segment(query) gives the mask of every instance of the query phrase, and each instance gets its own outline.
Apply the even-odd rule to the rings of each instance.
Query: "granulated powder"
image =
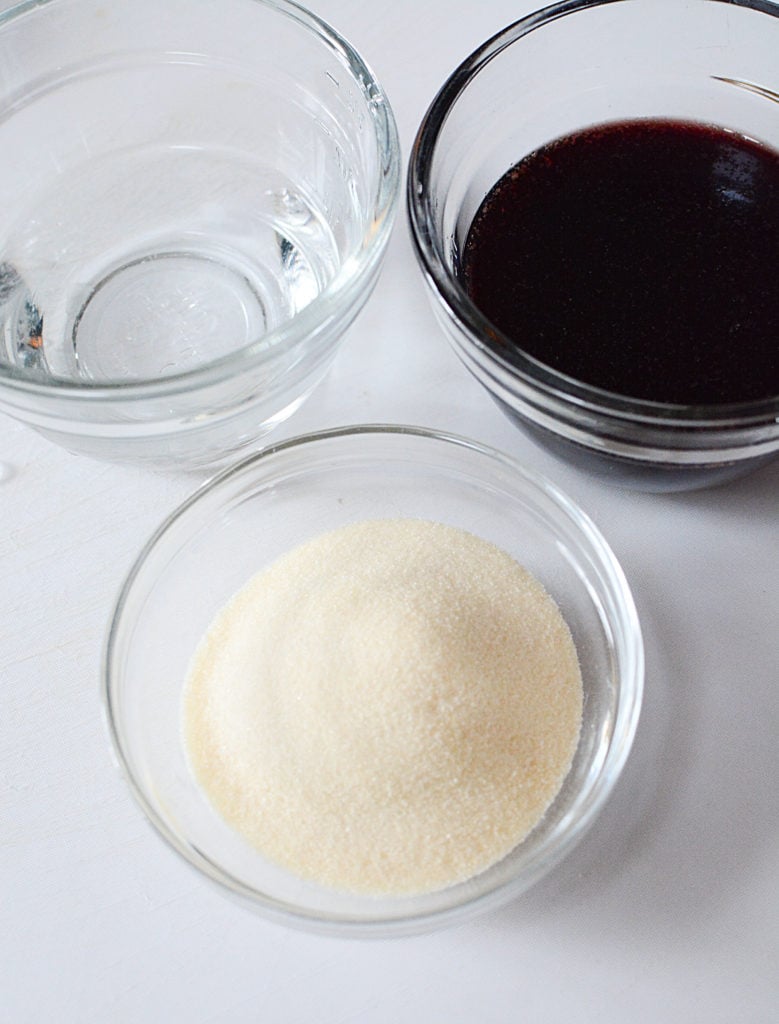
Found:
[[[253,578],[219,613],[195,653],[184,695],[184,737],[194,775],[219,813],[267,857],[300,876],[338,889],[377,894],[412,894],[444,888],[479,873],[506,855],[540,821],[568,772],[578,741],[582,706],[582,682],[574,644],[560,611],[538,581],[501,549],[460,529],[421,520],[375,520],[353,524],[308,541]]]

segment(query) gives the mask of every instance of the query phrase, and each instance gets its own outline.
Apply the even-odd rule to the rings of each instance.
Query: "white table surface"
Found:
[[[401,209],[378,290],[352,330],[325,382],[277,437],[350,422],[405,422],[449,429],[497,446],[552,477],[588,510],[612,544],[634,590],[645,636],[647,667],[645,703],[633,754],[610,802],[589,835],[565,862],[525,897],[470,924],[412,939],[357,941],[316,937],[272,925],[226,899],[176,858],[149,828],[112,763],[99,695],[99,656],[112,601],[124,573],[151,530],[195,486],[194,478],[107,465],[67,454],[11,420],[0,418],[0,874],[0,1022],[267,1022],[271,1024],[501,1024],[505,1022],[764,1023],[779,1020],[779,806],[777,692],[779,653],[779,462],[733,485],[685,495],[655,496],[614,490],[558,462],[520,435],[461,367],[429,312]],[[346,34],[373,66],[395,107],[406,159],[418,121],[445,75],[483,39],[532,7],[526,0],[399,0],[384,4],[353,0],[318,0],[315,10]]]

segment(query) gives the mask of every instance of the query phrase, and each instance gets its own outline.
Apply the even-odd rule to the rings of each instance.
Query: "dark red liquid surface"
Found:
[[[512,343],[500,352],[510,360],[515,347],[573,378],[626,396],[682,404],[721,404],[779,396],[779,153],[717,127],[682,122],[643,120],[595,127],[550,143],[514,166],[490,191],[475,216],[462,254],[461,273],[466,289],[477,306]]]

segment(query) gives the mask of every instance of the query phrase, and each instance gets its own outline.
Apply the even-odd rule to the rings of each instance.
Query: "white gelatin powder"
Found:
[[[443,888],[481,872],[507,854],[537,824],[559,790],[577,746],[582,712],[582,681],[572,637],[556,605],[536,579],[499,548],[462,530],[419,519],[360,522],[318,537],[293,550],[251,580],[216,617],[195,654],[184,696],[184,735],[194,775],[219,813],[267,857],[302,877],[336,888],[373,894],[411,894]]]

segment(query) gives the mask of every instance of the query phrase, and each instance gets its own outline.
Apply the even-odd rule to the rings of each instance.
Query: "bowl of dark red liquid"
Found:
[[[778,456],[779,445],[779,5],[757,0],[573,0],[546,8],[507,27],[473,53],[448,79],[425,115],[414,145],[408,175],[408,210],[415,247],[438,316],[462,361],[521,429],[559,454],[618,483],[653,490],[689,489],[727,480]]]

